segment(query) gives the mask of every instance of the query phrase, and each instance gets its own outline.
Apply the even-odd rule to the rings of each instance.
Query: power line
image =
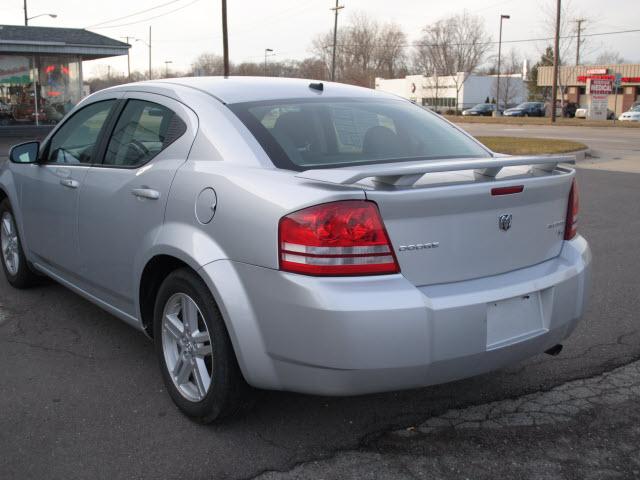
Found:
[[[95,27],[93,28],[102,29],[115,28],[137,24],[147,22],[170,14],[184,9],[200,1],[201,0],[194,0],[182,6],[155,16],[150,17],[143,19],[131,22],[115,25],[111,25],[100,27]]]
[[[164,7],[171,4],[178,2],[182,0],[172,0],[165,3],[149,8],[135,12],[130,14],[115,18],[85,27],[86,28],[92,28],[117,21],[132,17],[160,8]]]
[[[632,29],[630,30],[624,30],[607,32],[603,32],[587,34],[582,34],[581,38],[587,37],[600,36],[640,32],[640,29]],[[511,40],[503,40],[502,43],[520,43],[544,41],[550,41],[554,40],[554,37],[543,37],[537,38]],[[447,43],[447,45],[458,46],[483,45],[496,45],[500,42],[491,40],[493,41],[469,43],[462,42],[460,43]],[[414,42],[410,44],[401,44],[396,46],[403,47],[438,47],[443,45],[437,43],[431,44]],[[559,37],[561,39],[577,38],[577,35],[567,35]],[[344,47],[357,46],[361,44],[338,44],[338,46]],[[393,46],[388,44],[374,44],[371,46],[380,47]],[[332,44],[328,45],[324,45],[323,48],[331,48]]]

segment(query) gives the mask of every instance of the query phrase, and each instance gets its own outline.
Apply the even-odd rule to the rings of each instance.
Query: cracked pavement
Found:
[[[638,478],[640,407],[636,391],[628,400],[600,390],[594,397],[610,400],[576,411],[577,405],[568,404],[566,413],[540,410],[586,399],[571,398],[544,405],[545,393],[553,393],[577,380],[589,383],[609,371],[613,375],[640,359],[640,243],[640,175],[588,169],[577,172],[581,190],[580,231],[589,239],[594,255],[592,292],[588,311],[558,357],[542,355],[487,375],[423,389],[349,398],[326,398],[267,391],[247,416],[218,426],[200,426],[186,419],[176,410],[165,392],[151,343],[131,328],[62,287],[50,283],[28,291],[16,291],[0,280],[0,479],[149,478],[233,479],[263,476],[267,478],[506,478]],[[506,405],[530,395],[536,409],[513,417],[501,407],[495,410],[499,423],[515,418],[525,423],[536,417],[532,425],[476,426],[464,428],[450,424],[428,432],[428,422],[454,412],[469,414],[484,405]]]
[[[494,478],[497,473],[511,477],[547,479],[566,478],[640,478],[640,364],[640,360],[592,378],[571,381],[550,390],[465,408],[449,410],[418,425],[396,430],[367,441],[359,450],[343,452],[324,460],[301,464],[287,473],[269,472],[259,476],[259,480],[312,479],[359,479]]]

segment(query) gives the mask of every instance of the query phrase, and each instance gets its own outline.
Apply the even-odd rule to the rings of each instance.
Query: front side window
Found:
[[[129,100],[117,121],[114,131],[108,145],[104,160],[104,165],[124,167],[134,167],[146,163],[163,150],[184,133],[186,129],[184,122],[170,109],[155,103],[139,100]]]
[[[418,106],[402,100],[378,99],[345,99],[327,98],[253,102],[234,104],[228,106],[243,122],[261,144],[277,167],[298,170],[314,168],[328,168],[361,164],[459,157],[489,157],[489,153],[474,141],[435,115]]]
[[[46,156],[46,163],[65,164],[90,164],[96,162],[97,144],[103,127],[115,103],[115,100],[107,100],[92,104],[80,110],[65,122],[50,140]]]

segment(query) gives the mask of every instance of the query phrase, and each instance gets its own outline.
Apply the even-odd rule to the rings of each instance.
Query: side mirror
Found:
[[[38,162],[38,155],[40,144],[37,140],[16,145],[12,147],[9,153],[9,158],[11,162],[19,164],[32,164]]]

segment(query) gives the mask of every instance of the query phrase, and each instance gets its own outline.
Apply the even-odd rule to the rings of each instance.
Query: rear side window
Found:
[[[277,167],[298,170],[336,167],[361,164],[458,157],[486,157],[490,154],[474,141],[435,115],[409,102],[399,100],[377,99],[345,99],[327,98],[254,102],[234,104],[228,106],[249,129],[260,143]]]
[[[123,167],[135,167],[146,163],[167,147],[184,133],[186,129],[184,122],[173,111],[166,107],[155,103],[139,100],[129,100],[119,117],[108,145],[104,160],[104,165]]]

